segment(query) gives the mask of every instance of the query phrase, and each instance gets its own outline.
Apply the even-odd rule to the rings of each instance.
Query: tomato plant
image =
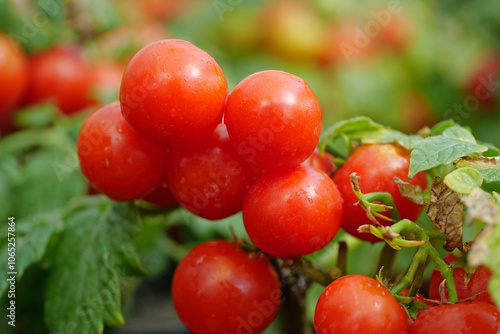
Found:
[[[181,144],[186,145],[206,138],[222,120],[223,107],[225,102],[228,90],[225,76],[216,61],[208,54],[187,41],[177,40],[161,40],[148,45],[136,54],[126,67],[120,90],[120,98],[123,115],[134,131],[155,143],[170,147]]]
[[[496,307],[490,304],[479,302],[470,302],[447,305],[443,305],[435,306],[429,309],[421,311],[410,329],[410,334],[445,333],[476,334],[475,333],[493,334],[500,332],[500,312]]]
[[[342,229],[362,240],[373,242],[381,241],[372,235],[358,232],[359,226],[367,224],[373,224],[361,206],[357,205],[358,199],[352,189],[350,175],[355,172],[359,178],[360,189],[363,193],[380,192],[385,192],[391,195],[401,218],[415,220],[422,211],[423,207],[411,202],[402,196],[394,180],[395,176],[403,181],[408,182],[423,189],[427,188],[427,179],[425,173],[419,173],[411,179],[408,178],[410,159],[410,152],[400,146],[392,144],[367,144],[356,149],[334,175],[333,179],[343,197],[344,214],[342,221]],[[390,222],[378,219],[382,225],[390,225]]]
[[[281,297],[280,283],[274,270],[266,258],[259,253],[249,254],[240,249],[236,243],[220,240],[200,244],[190,251],[180,263],[175,272],[172,287],[172,295],[175,308],[181,320],[193,333],[200,334],[241,333],[261,333],[276,316]]]
[[[140,199],[159,185],[163,177],[166,152],[163,148],[154,145],[144,140],[132,131],[122,116],[119,102],[115,102],[98,109],[85,120],[79,133],[77,145],[78,155],[82,172],[92,185],[98,190],[117,201],[127,201]]]
[[[265,252],[275,256],[293,258],[312,253],[326,246],[338,232],[342,215],[342,200],[336,186],[326,174],[312,167],[299,167],[293,170],[263,174],[252,184],[245,197],[243,208],[243,219],[246,230],[254,243]]]
[[[366,3],[298,0],[232,1],[17,1],[0,1],[0,35],[17,42],[24,62],[49,64],[25,69],[25,87],[37,84],[43,96],[31,102],[30,91],[22,88],[22,78],[6,74],[23,67],[9,49],[0,49],[0,105],[16,132],[2,131],[0,141],[0,219],[7,225],[0,233],[0,248],[5,251],[0,274],[0,298],[8,319],[0,323],[0,333],[66,333],[101,334],[115,331],[136,332],[153,326],[162,332],[287,334],[340,333],[479,332],[497,332],[500,273],[500,182],[498,49],[500,44],[493,2],[450,2]]]
[[[408,321],[404,309],[383,285],[372,278],[361,275],[348,275],[336,280],[327,287],[319,298],[315,311],[314,322],[316,333],[320,334],[341,333],[378,333],[397,334],[408,333]]]
[[[221,124],[215,130],[204,142],[195,147],[180,147],[172,149],[168,156],[166,168],[167,172],[167,182],[177,202],[190,211],[202,217],[213,220],[225,218],[234,214],[242,209],[244,196],[255,175],[254,169],[240,161],[238,154],[231,144],[225,125]]]
[[[92,77],[90,65],[86,62],[80,49],[78,46],[60,46],[36,54],[31,57],[30,68],[31,73],[27,95],[27,102],[34,103],[49,100],[53,101],[65,114],[72,114],[88,106],[92,103],[89,98]]]
[[[270,70],[255,73],[247,77],[238,84],[228,97],[224,111],[224,122],[227,126],[229,135],[237,150],[244,160],[264,170],[276,170],[293,168],[297,166],[311,155],[317,144],[320,136],[322,117],[320,105],[314,93],[304,80],[294,75],[282,71]]]

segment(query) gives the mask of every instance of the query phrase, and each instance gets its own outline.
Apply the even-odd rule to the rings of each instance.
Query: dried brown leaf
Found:
[[[423,196],[422,196],[418,194],[422,192],[422,190],[420,186],[414,186],[413,184],[403,181],[395,176],[395,182],[397,185],[402,196],[406,198],[408,200],[419,205],[424,205],[426,204],[424,200]]]
[[[500,166],[500,157],[481,157],[477,156],[471,157],[467,156],[456,160],[454,163],[455,166],[464,164],[469,165],[475,165],[479,167],[493,167]]]
[[[466,222],[470,223],[475,220],[482,221],[490,225],[496,225],[496,220],[500,214],[500,210],[495,203],[496,202],[493,196],[492,196],[478,187],[469,194],[469,195],[462,197],[461,201],[466,207]]]
[[[484,263],[486,257],[490,252],[490,248],[488,244],[488,240],[498,222],[498,218],[500,215],[500,210],[494,197],[488,193],[480,189],[476,189],[468,195],[463,197],[462,200],[466,207],[466,222],[470,223],[475,220],[484,221],[487,225],[477,236],[472,246],[468,256],[468,261],[471,266],[474,267]]]
[[[448,188],[441,178],[435,176],[430,192],[430,202],[428,206],[427,213],[433,224],[438,227],[440,233],[446,233],[446,241],[444,247],[447,251],[453,251],[455,248],[464,249],[463,236],[463,205],[461,202],[461,195]]]
[[[471,267],[475,268],[480,265],[485,263],[486,256],[490,253],[490,248],[488,244],[488,240],[494,229],[494,225],[489,225],[481,231],[476,237],[467,258],[468,264]]]

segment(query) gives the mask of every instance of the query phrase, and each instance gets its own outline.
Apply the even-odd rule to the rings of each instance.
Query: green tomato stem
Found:
[[[398,251],[396,250],[388,244],[386,243],[382,249],[379,256],[379,260],[377,266],[377,274],[379,269],[383,268],[381,273],[383,277],[390,277],[391,275],[392,270]]]
[[[401,282],[390,290],[393,295],[400,294],[402,290],[403,290],[412,284],[418,269],[421,264],[425,263],[428,255],[428,250],[425,246],[427,243],[419,247],[413,258],[407,273],[403,278]]]
[[[392,208],[388,210],[388,211],[390,218],[391,218],[395,221],[400,221],[401,217],[397,209],[391,194],[390,194],[386,192],[374,192],[372,193],[364,194],[366,200],[371,203],[378,201],[382,203],[386,206],[390,206]]]
[[[458,301],[458,297],[454,280],[453,275],[453,270],[440,256],[435,249],[430,243],[426,243],[426,244],[422,246],[428,248],[428,253],[433,262],[435,263],[440,271],[442,276],[446,281],[447,288],[448,292],[448,301],[451,303],[455,303]]]
[[[338,245],[339,245],[338,253],[337,258],[337,266],[339,269],[342,275],[346,275],[347,271],[347,255],[348,251],[347,244],[345,241],[340,241]]]
[[[293,261],[290,267],[293,271],[302,276],[310,280],[318,283],[327,287],[334,279],[330,273],[325,271],[321,270],[315,266],[308,260],[302,257]]]

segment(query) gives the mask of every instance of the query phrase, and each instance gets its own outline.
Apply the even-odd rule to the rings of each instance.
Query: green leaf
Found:
[[[12,180],[12,191],[11,195],[13,199],[12,215],[16,215],[16,218],[27,217],[37,213],[47,212],[57,208],[64,207],[71,198],[83,195],[87,189],[86,183],[79,169],[78,162],[72,158],[67,158],[73,153],[55,149],[48,149],[44,150],[38,150],[22,157],[24,161],[19,161],[18,167],[20,170],[17,179]],[[65,167],[62,170],[60,166]]]
[[[450,119],[438,123],[433,126],[430,133],[431,136],[441,135],[447,129],[455,126],[459,126],[459,124],[454,121]]]
[[[460,126],[455,126],[448,128],[443,131],[443,136],[454,138],[471,143],[476,144],[476,140],[470,131]]]
[[[489,252],[485,258],[485,264],[491,269],[493,273],[489,283],[488,290],[496,303],[496,305],[500,305],[500,229],[497,224],[492,230],[489,235],[487,239],[487,244],[489,247]]]
[[[46,322],[53,333],[102,333],[104,325],[119,326],[124,323],[120,308],[120,276],[143,275],[144,271],[137,255],[133,238],[141,229],[142,223],[135,207],[129,203],[115,203],[101,196],[86,198],[66,215],[66,228],[61,235],[53,256],[54,260],[47,287],[47,299],[45,304]]]
[[[456,168],[461,168],[465,167],[472,168],[480,172],[482,176],[486,182],[491,182],[500,181],[500,157],[464,157],[455,163]]]
[[[463,194],[470,194],[475,188],[479,188],[482,184],[483,178],[480,172],[475,169],[468,167],[464,167],[453,171],[445,176],[444,183],[451,189],[456,192]]]
[[[500,205],[500,194],[494,191],[492,192],[493,196],[499,205]]]
[[[15,115],[15,124],[21,127],[40,127],[45,126],[54,122],[56,116],[59,112],[56,106],[52,103],[43,103],[45,104],[30,106],[25,108],[17,111]]]
[[[382,125],[375,122],[369,118],[364,116],[359,116],[361,117],[356,117],[338,122],[331,126],[326,130],[324,132],[325,136],[331,133],[334,134],[343,133],[347,134],[352,132],[356,132],[373,130],[377,130],[387,128]]]
[[[478,153],[486,151],[488,149],[486,146],[475,144],[455,138],[442,135],[438,135],[440,136],[428,137],[416,144],[411,154],[409,174],[410,178],[419,172],[444,164],[449,164],[461,157],[474,153]]]
[[[360,139],[365,143],[389,143],[396,142],[405,147],[411,149],[417,143],[422,140],[422,137],[415,135],[407,135],[401,132],[379,124],[371,120],[370,118],[362,116],[353,118],[336,123],[323,132],[320,142],[320,147],[325,147],[327,143],[335,140],[340,136],[346,136],[352,139]]]
[[[61,214],[57,213],[49,214],[40,215],[32,219],[28,219],[15,221],[16,223],[14,235],[15,235],[15,243],[16,259],[15,270],[9,270],[17,272],[17,280],[21,279],[26,269],[31,265],[40,261],[45,253],[48,244],[50,239],[56,230],[62,226]],[[0,254],[7,254],[7,250],[12,246],[8,244],[8,237],[2,233],[2,241],[0,249]],[[6,271],[0,272],[0,296],[4,293],[8,285],[5,275]],[[7,256],[0,257],[0,264],[1,268],[8,268],[8,261]],[[7,224],[5,224],[5,232],[7,232]]]
[[[500,156],[500,149],[494,145],[490,143],[480,141],[479,139],[477,142],[477,143],[484,146],[488,147],[488,150],[482,154],[483,156],[490,157]]]
[[[378,130],[369,132],[354,133],[350,136],[355,137],[361,137],[363,143],[393,143],[395,142],[406,148],[410,150],[419,142],[423,139],[420,135],[407,135],[399,131],[391,129],[382,129]]]

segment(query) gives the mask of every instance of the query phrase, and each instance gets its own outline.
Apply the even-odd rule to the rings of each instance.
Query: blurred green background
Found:
[[[359,2],[323,0],[75,0],[0,0],[0,30],[18,41],[29,57],[61,45],[76,47],[95,75],[89,97],[93,102],[79,112],[66,117],[50,100],[32,104],[22,101],[12,112],[12,123],[0,140],[0,202],[6,205],[0,212],[13,212],[21,218],[65,205],[69,198],[87,194],[87,186],[79,171],[74,148],[76,136],[82,119],[98,106],[117,99],[121,74],[130,58],[144,46],[159,39],[172,38],[185,39],[210,53],[223,69],[231,89],[241,80],[254,72],[269,69],[283,70],[304,78],[316,93],[322,106],[325,128],[337,121],[360,115],[368,116],[378,122],[411,134],[447,118],[472,128],[476,138],[500,146],[500,0],[464,0],[431,2],[374,0]],[[157,329],[170,324],[169,334],[183,331],[168,300],[171,269],[188,249],[201,241],[223,236],[230,239],[229,225],[241,236],[246,235],[238,215],[216,224],[194,217],[181,209],[172,214],[145,219],[144,230],[135,240],[143,263],[150,276],[135,294],[140,282],[133,280],[124,287],[124,313],[134,313],[120,333],[164,333]],[[360,242],[340,233],[336,240],[346,240],[350,248],[348,272],[373,275],[377,256],[383,244],[372,245]],[[313,256],[314,261],[326,268],[336,266],[337,244]],[[25,286],[38,289],[37,275],[45,274],[36,268],[26,275]],[[35,305],[26,314],[36,313],[44,305],[42,295],[25,297]],[[397,267],[403,271],[413,253],[406,249],[397,261]],[[308,305],[313,305],[322,288],[315,286],[308,296]]]
[[[207,51],[219,62],[227,77],[231,90],[241,79],[254,72],[267,69],[281,69],[303,77],[315,91],[323,107],[324,125],[356,115],[368,115],[378,122],[411,132],[444,119],[451,119],[470,126],[480,139],[500,144],[498,129],[500,122],[498,99],[500,64],[498,49],[500,42],[500,3],[494,0],[476,1],[444,1],[429,3],[410,1],[370,1],[356,2],[317,0],[183,0],[127,0],[107,1],[89,0],[61,1],[57,0],[27,1],[0,0],[0,30],[18,38],[28,52],[33,53],[61,43],[75,43],[81,45],[89,62],[96,65],[105,62],[122,69],[136,51],[152,41],[164,38],[186,39]],[[476,94],[476,86],[487,83],[492,95],[482,101]],[[109,94],[104,102],[117,97]],[[51,11],[54,6],[59,6],[63,10]],[[40,19],[40,13],[48,19]]]

